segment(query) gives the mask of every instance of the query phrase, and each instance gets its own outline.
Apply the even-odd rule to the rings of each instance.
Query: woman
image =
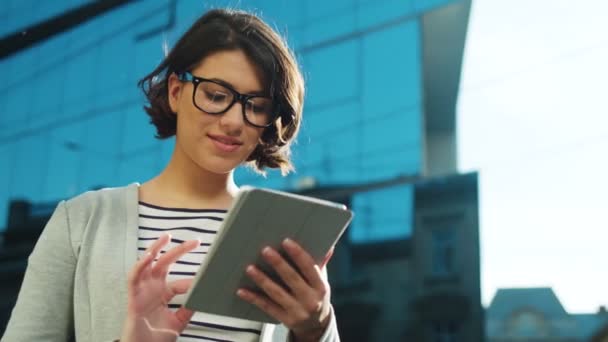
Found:
[[[290,289],[279,286],[253,265],[244,270],[264,292],[265,296],[241,289],[236,295],[284,323],[276,329],[271,325],[190,311],[180,306],[196,271],[238,189],[233,179],[234,169],[245,162],[262,174],[266,168],[280,168],[283,174],[293,169],[289,158],[290,143],[296,135],[301,121],[304,87],[295,59],[279,36],[256,16],[238,11],[214,10],[202,16],[181,38],[163,62],[140,82],[149,103],[145,108],[161,139],[176,136],[175,148],[169,163],[159,175],[144,184],[90,192],[59,204],[32,253],[18,300],[2,341],[67,340],[72,333],[78,341],[202,341],[262,341],[290,339],[296,341],[339,341],[329,297],[330,289],[324,271],[325,262],[319,265],[294,241],[286,240],[282,246],[299,268],[299,273],[275,250],[266,247],[262,252],[264,260],[274,268]]]

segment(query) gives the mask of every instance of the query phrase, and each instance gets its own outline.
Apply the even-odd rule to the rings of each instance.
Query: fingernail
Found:
[[[266,256],[270,256],[272,253],[272,252],[271,248],[267,246],[268,247],[263,248],[262,253],[262,254]]]
[[[256,273],[255,272],[255,267],[254,269],[253,265],[248,265],[246,269],[246,272],[250,274]]]
[[[284,239],[283,243],[287,246],[291,247],[295,246],[295,245],[294,241],[288,238],[287,238],[285,239]]]

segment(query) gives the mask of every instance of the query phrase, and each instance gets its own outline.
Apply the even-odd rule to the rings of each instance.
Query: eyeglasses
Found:
[[[198,77],[186,72],[179,76],[180,80],[186,82],[192,82],[194,86],[193,95],[193,103],[199,109],[209,114],[217,115],[225,113],[237,102],[241,103],[243,116],[245,121],[253,126],[262,128],[271,126],[276,116],[275,107],[271,98],[265,96],[242,94],[230,87],[217,81]]]

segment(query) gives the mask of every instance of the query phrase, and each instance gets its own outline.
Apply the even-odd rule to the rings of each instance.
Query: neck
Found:
[[[233,178],[233,170],[225,174],[214,173],[201,168],[186,155],[177,150],[177,145],[167,166],[158,176],[142,185],[140,195],[142,201],[149,201],[160,205],[175,206],[190,208],[228,208],[238,189]]]

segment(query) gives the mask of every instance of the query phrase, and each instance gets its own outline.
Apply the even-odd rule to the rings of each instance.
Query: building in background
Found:
[[[367,327],[368,340],[397,340],[408,337],[420,341],[480,341],[483,337],[483,322],[479,291],[479,245],[477,214],[477,175],[456,175],[456,102],[471,0],[351,0],[335,1],[305,0],[199,1],[177,0],[91,2],[82,0],[45,2],[14,0],[0,3],[1,69],[4,81],[0,87],[0,166],[0,200],[0,222],[6,222],[9,202],[18,199],[36,203],[51,203],[100,186],[118,186],[133,182],[144,182],[159,172],[170,156],[174,142],[154,140],[154,131],[142,109],[143,98],[135,84],[161,61],[165,50],[206,9],[217,6],[238,6],[258,13],[285,35],[301,63],[308,86],[302,131],[292,151],[297,172],[285,178],[272,171],[266,180],[245,169],[237,170],[236,182],[305,193],[347,203],[357,213],[332,262],[331,276],[341,332],[346,335]]]
[[[604,341],[607,335],[605,326],[608,326],[608,314],[603,306],[596,313],[584,314],[571,314],[565,311],[561,303],[551,288],[515,288],[513,289],[499,289],[496,294],[486,312],[487,342],[518,342],[522,341],[549,342],[587,342]]]
[[[413,232],[405,238],[365,241],[341,240],[328,267],[333,290],[332,299],[337,316],[341,336],[347,341],[484,341],[483,312],[480,303],[479,270],[479,239],[477,174],[470,174],[439,177],[414,183],[414,205]],[[399,192],[406,180],[401,180],[388,183],[369,184],[364,187],[344,187],[311,191],[308,195],[350,203],[357,201],[361,195],[371,199],[375,206],[393,208],[392,216],[387,216],[382,223],[388,225],[398,222],[400,213],[395,210],[405,202],[394,198],[394,192]],[[354,213],[365,222],[366,211]]]

